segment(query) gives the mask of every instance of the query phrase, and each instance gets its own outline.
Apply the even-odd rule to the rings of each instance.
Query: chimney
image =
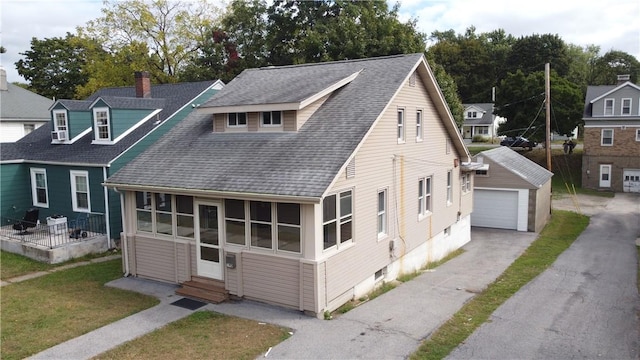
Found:
[[[143,71],[136,71],[135,74],[135,79],[136,97],[141,98],[151,98],[151,91],[150,78],[149,72]]]
[[[0,90],[3,91],[7,91],[8,89],[6,74],[6,72],[4,68],[0,66]]]
[[[630,75],[628,74],[624,74],[620,75],[617,75],[617,85],[620,85],[628,81],[630,81]]]

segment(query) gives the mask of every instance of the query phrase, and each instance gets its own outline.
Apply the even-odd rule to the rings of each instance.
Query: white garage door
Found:
[[[517,230],[518,218],[518,191],[507,191],[476,189],[474,192],[474,203],[473,212],[471,215],[471,226],[510,229]]]
[[[640,193],[640,170],[635,170],[625,169],[623,172],[623,192],[631,192]]]

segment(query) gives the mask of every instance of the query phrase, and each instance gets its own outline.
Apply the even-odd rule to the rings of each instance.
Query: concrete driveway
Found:
[[[494,312],[489,321],[482,326],[468,338],[466,342],[451,353],[449,359],[638,359],[640,346],[638,315],[640,304],[636,282],[637,264],[636,240],[640,235],[640,196],[629,194],[616,194],[615,198],[607,201],[603,209],[591,217],[590,224],[569,249],[564,252],[550,268],[524,287]]]

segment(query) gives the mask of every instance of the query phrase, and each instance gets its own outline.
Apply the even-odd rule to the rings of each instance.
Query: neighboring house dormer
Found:
[[[262,93],[256,88],[233,92],[228,92],[199,106],[199,112],[213,115],[213,132],[285,132],[298,131],[322,104],[336,91],[356,79],[361,70],[356,72],[349,71],[336,73],[321,79],[308,79],[308,73],[299,69],[268,68],[249,69],[238,76],[250,80],[262,81],[265,72],[282,73],[282,77],[270,74],[269,79],[282,84],[274,84],[277,90],[266,93]]]

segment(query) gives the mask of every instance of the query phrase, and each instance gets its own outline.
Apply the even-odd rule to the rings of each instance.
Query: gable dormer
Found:
[[[58,100],[50,107],[52,126],[51,138],[53,144],[71,144],[87,133],[91,126],[91,116],[88,111],[90,103],[88,101],[74,100]]]
[[[111,145],[116,143],[122,138],[160,112],[164,106],[165,102],[163,99],[137,98],[104,96],[95,100],[90,106],[90,112],[92,120],[91,129],[93,133],[93,144]]]
[[[464,109],[464,119],[466,120],[481,119],[484,115],[486,111],[483,109],[475,105],[472,105]]]

